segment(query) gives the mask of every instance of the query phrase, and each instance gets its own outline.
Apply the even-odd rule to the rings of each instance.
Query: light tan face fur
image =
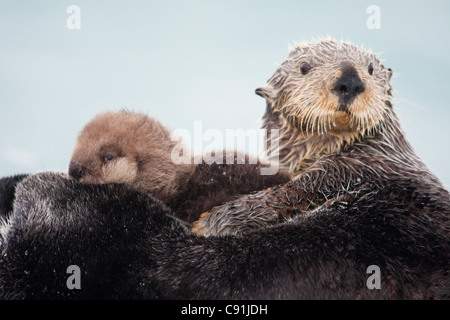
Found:
[[[170,132],[157,121],[144,115],[125,111],[119,112],[107,112],[99,114],[88,123],[79,134],[69,168],[69,175],[83,183],[93,183],[97,184],[108,183],[125,183],[153,191],[162,197],[165,190],[170,187],[171,182],[178,169],[172,162],[170,156],[174,144],[171,140]]]
[[[388,91],[390,90],[389,80],[391,76],[391,71],[383,66],[377,56],[351,44],[332,40],[324,40],[316,43],[298,45],[292,49],[288,58],[278,69],[268,82],[262,89],[267,100],[271,103],[275,111],[280,111],[286,119],[295,118],[304,131],[305,135],[316,133],[323,134],[329,133],[339,135],[343,133],[352,133],[359,134],[370,131],[380,125],[384,117],[386,108],[385,101],[389,99]],[[333,86],[342,75],[342,68],[345,64],[352,66],[365,86],[365,90],[357,96],[348,108],[348,112],[339,111],[339,97],[331,91]],[[301,74],[301,62],[307,62],[311,68],[307,74]],[[371,63],[373,67],[373,72],[370,76],[368,69]]]
[[[346,144],[351,144],[366,136],[375,134],[377,130],[385,125],[385,121],[391,114],[388,109],[392,107],[389,101],[391,94],[390,79],[393,72],[384,66],[376,55],[348,43],[327,39],[312,43],[299,44],[292,48],[288,58],[279,67],[266,85],[255,92],[265,98],[272,113],[265,113],[265,126],[280,129],[280,162],[282,166],[288,168],[295,176],[321,155],[335,152]],[[348,69],[363,85],[363,89],[346,105],[343,112],[342,101],[337,93],[337,83],[348,75]],[[302,63],[307,63],[310,68],[306,74],[302,72]],[[368,69],[373,67],[372,74]]]

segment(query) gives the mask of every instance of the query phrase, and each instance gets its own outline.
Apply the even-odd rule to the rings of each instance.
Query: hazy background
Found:
[[[394,70],[395,106],[411,144],[429,167],[449,189],[450,183],[449,147],[450,91],[450,1],[282,1],[244,0],[134,1],[88,0],[54,1],[48,0],[0,1],[0,176],[49,170],[66,171],[77,134],[84,124],[99,112],[108,109],[117,110],[124,107],[154,116],[172,129],[183,128],[192,131],[195,120],[203,121],[203,129],[214,128],[220,129],[255,128],[264,111],[265,101],[254,94],[255,88],[264,84],[277,67],[288,56],[288,45],[295,41],[310,40],[328,35],[338,39],[349,40],[381,54],[385,64]],[[81,30],[69,30],[66,25],[68,5],[78,5],[81,10]],[[370,4],[381,8],[381,30],[370,30],[365,26],[369,15],[365,11]]]

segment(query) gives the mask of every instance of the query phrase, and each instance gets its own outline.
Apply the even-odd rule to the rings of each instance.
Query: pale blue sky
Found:
[[[84,124],[100,111],[125,107],[148,113],[172,128],[193,129],[194,121],[202,121],[204,129],[255,128],[265,108],[264,100],[254,94],[255,88],[264,84],[288,53],[288,45],[294,42],[327,36],[346,40],[381,53],[385,64],[394,70],[395,106],[408,138],[418,154],[449,189],[450,184],[449,145],[450,92],[448,79],[450,72],[450,1],[290,1],[238,0],[140,1],[82,0],[60,1],[50,0],[0,1],[0,176],[49,170],[66,171],[77,134]],[[66,8],[73,3],[81,8],[81,30],[69,30],[66,26]],[[368,5],[378,5],[381,10],[381,30],[369,30],[366,26]]]

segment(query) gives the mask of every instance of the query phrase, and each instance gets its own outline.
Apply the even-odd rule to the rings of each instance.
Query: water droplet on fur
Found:
[[[30,271],[26,270],[24,270],[24,274],[26,275],[29,275],[30,273]]]
[[[28,254],[28,250],[25,250],[24,255],[27,256]]]

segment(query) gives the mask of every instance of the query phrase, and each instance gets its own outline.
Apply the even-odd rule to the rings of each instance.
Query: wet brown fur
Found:
[[[287,60],[281,64],[265,86],[255,91],[267,100],[267,108],[263,120],[265,129],[279,129],[279,147],[280,165],[289,170],[293,178],[290,182],[251,195],[247,195],[206,212],[194,225],[193,231],[201,235],[237,235],[256,229],[283,222],[299,214],[310,214],[333,207],[339,203],[361,198],[370,193],[372,197],[385,188],[392,187],[406,193],[400,196],[406,207],[418,205],[424,213],[448,216],[450,206],[449,193],[414,152],[404,135],[392,106],[390,79],[393,72],[384,66],[376,55],[348,43],[327,39],[312,43],[298,45],[292,49]],[[337,96],[332,94],[333,83],[339,79],[343,65],[353,65],[367,89],[355,99],[346,112],[340,111]],[[436,197],[446,203],[447,209],[442,212],[430,212],[431,208],[422,203],[415,203],[423,194],[427,199]],[[307,75],[300,74],[300,64],[306,60],[312,67]],[[371,62],[374,67],[373,75],[368,74],[367,67]]]

